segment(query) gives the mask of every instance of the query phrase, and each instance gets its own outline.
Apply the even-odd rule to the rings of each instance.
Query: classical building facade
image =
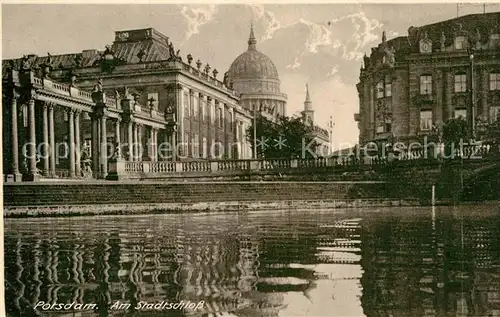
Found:
[[[303,122],[313,128],[313,134],[314,140],[318,145],[316,149],[316,154],[320,156],[329,156],[331,149],[331,143],[330,132],[320,127],[315,124],[314,115],[314,111],[312,103],[310,96],[308,83],[306,85],[306,95],[304,103],[304,109],[301,113]]]
[[[187,54],[184,60],[166,36],[149,27],[145,29],[115,32],[115,41],[103,51],[87,50],[77,53],[52,56],[27,55],[22,58],[3,61],[3,116],[11,120],[4,120],[4,166],[11,169],[3,171],[18,180],[23,173],[32,179],[41,174],[53,177],[59,169],[69,171],[69,176],[80,176],[82,149],[93,161],[92,168],[94,175],[107,176],[107,162],[104,157],[114,148],[101,149],[101,144],[133,144],[116,153],[127,161],[224,158],[243,159],[252,157],[251,148],[246,136],[247,129],[251,124],[253,113],[240,103],[240,96],[228,84],[217,79],[218,71]],[[58,143],[70,144],[69,155],[59,155]],[[26,143],[30,144],[25,152],[30,153],[32,159],[23,154]],[[168,144],[162,147],[160,143]]]
[[[254,35],[253,27],[251,27],[247,50],[238,56],[232,63],[225,75],[225,82],[235,90],[240,99],[240,103],[242,107],[250,111],[258,111],[264,116],[270,119],[286,115],[286,107],[287,95],[280,92],[280,81],[277,68],[269,57],[257,50],[256,45],[257,41]]]
[[[427,135],[437,134],[448,119],[461,116],[467,120],[473,132],[479,124],[496,120],[500,112],[500,12],[469,15],[433,24],[417,27],[410,27],[407,35],[388,40],[383,32],[381,44],[371,50],[371,54],[364,57],[364,63],[360,71],[360,78],[357,88],[359,96],[359,113],[354,115],[360,131],[359,140],[361,145],[374,140],[395,138],[401,141],[417,140]]]

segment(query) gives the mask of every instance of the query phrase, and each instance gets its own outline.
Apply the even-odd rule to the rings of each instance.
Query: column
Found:
[[[151,161],[154,161],[154,128],[152,127],[150,127],[149,132],[149,140],[148,155]]]
[[[73,109],[68,109],[67,112],[68,112],[69,120],[69,137],[68,139],[70,151],[69,149],[69,174],[70,178],[74,178],[75,176],[75,145],[74,124],[74,113]]]
[[[48,176],[50,175],[49,166],[49,143],[48,112],[48,106],[45,102],[43,105],[43,159],[44,165],[43,172],[44,176]]]
[[[77,177],[81,177],[81,150],[80,129],[80,119],[81,111],[76,109],[75,114],[74,122],[75,136],[75,165],[76,175]]]
[[[153,151],[153,161],[157,161],[158,159],[158,151],[157,153],[158,147],[157,137],[158,135],[158,130],[155,128],[153,128],[153,143],[152,147]]]
[[[133,161],[136,161],[138,158],[139,149],[138,148],[138,127],[137,123],[134,124],[133,133],[134,133],[133,138],[134,157]]]
[[[120,118],[118,118],[115,123],[115,134],[116,146],[117,148],[115,154],[116,152],[116,158],[117,160],[121,159],[121,151],[120,128]]]
[[[28,102],[29,124],[29,171],[28,180],[37,180],[38,176],[36,162],[37,157],[36,148],[36,140],[35,117],[35,101],[32,97]]]
[[[93,178],[97,178],[98,173],[99,169],[99,156],[100,158],[99,151],[99,134],[98,132],[99,120],[95,114],[92,114],[92,123],[91,132],[92,134],[91,139],[92,137],[91,144],[92,148],[91,152],[92,162]]]
[[[55,159],[55,143],[54,122],[54,105],[49,103],[48,108],[48,115],[49,133],[50,143],[49,141],[50,151],[50,175],[54,177],[55,175],[56,177],[55,166],[56,168]]]
[[[138,161],[142,161],[143,159],[143,153],[142,134],[142,124],[138,124],[137,127],[137,145],[138,149],[137,154]]]
[[[100,119],[101,139],[101,150],[100,148],[101,154],[101,158],[100,162],[101,168],[101,178],[105,179],[108,173],[108,168],[107,155],[108,157],[107,148],[107,139],[106,120],[106,116],[103,115]]]
[[[133,146],[134,142],[133,137],[133,122],[131,121],[130,120],[127,124],[128,135],[127,136],[128,147],[129,155],[129,161],[134,161],[134,155]]]
[[[14,95],[12,99],[11,112],[11,119],[12,147],[12,173],[15,181],[21,181],[22,177],[19,171],[19,158],[18,135],[18,129],[17,125],[18,123],[18,119],[17,100],[18,96]]]

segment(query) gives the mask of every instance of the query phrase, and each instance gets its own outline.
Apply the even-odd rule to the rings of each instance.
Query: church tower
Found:
[[[306,84],[306,97],[304,103],[304,109],[301,113],[305,124],[312,126],[314,125],[314,111],[312,107],[312,103],[310,97],[308,86],[308,84]]]

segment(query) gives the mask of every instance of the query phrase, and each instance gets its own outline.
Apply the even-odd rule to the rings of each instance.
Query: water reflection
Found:
[[[48,303],[96,303],[96,309],[75,313],[70,316],[221,316],[341,316],[349,317],[368,316],[500,316],[500,217],[495,207],[477,208],[474,213],[466,209],[438,209],[433,213],[427,209],[394,208],[373,212],[349,210],[345,212],[318,211],[314,212],[279,211],[223,214],[173,215],[55,219],[8,219],[5,223],[6,304],[9,316],[31,316],[31,308],[41,301]],[[132,311],[142,301],[155,302],[204,302],[202,310]],[[130,304],[130,310],[111,309],[115,303]],[[37,310],[43,315],[52,316],[55,312]]]

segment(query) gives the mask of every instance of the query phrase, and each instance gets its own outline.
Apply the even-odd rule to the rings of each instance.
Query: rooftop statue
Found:
[[[102,78],[99,78],[95,86],[94,87],[94,92],[102,92],[103,90],[103,82]]]

